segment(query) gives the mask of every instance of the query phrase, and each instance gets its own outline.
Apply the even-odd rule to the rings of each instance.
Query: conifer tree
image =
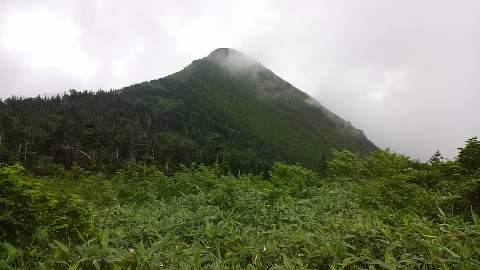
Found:
[[[468,173],[472,173],[476,170],[480,169],[480,142],[477,137],[473,137],[466,141],[466,145],[462,148],[458,148],[459,152],[458,157],[457,155],[457,160],[462,168]]]
[[[439,150],[437,150],[430,158],[428,161],[430,164],[439,163],[437,162],[442,162],[444,158],[443,157]]]

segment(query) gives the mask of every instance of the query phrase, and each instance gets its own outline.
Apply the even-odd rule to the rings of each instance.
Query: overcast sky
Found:
[[[445,157],[453,158],[466,139],[480,134],[480,0],[395,0],[265,1],[257,0],[223,1],[139,0],[135,1],[95,0],[50,0],[39,1],[17,0],[0,0],[0,98],[61,93],[70,89],[82,90],[115,89],[135,83],[162,77],[178,71],[195,59],[202,58],[218,47],[234,48],[256,59],[278,75],[318,100],[322,105],[364,131],[368,138],[382,148],[390,147],[393,151],[423,160],[427,159],[439,148]]]

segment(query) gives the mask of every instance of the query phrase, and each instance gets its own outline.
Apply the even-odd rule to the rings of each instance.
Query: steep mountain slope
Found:
[[[194,89],[199,99],[204,99],[206,104],[221,111],[222,115],[227,116],[255,135],[283,150],[285,156],[294,161],[312,166],[321,156],[332,148],[345,148],[364,153],[377,149],[366,137],[362,131],[354,128],[351,124],[332,113],[310,97],[279,77],[256,61],[233,49],[216,49],[208,57],[195,61],[182,71],[167,77],[181,81]]]
[[[377,148],[364,134],[279,77],[256,61],[233,49],[217,49],[205,58],[194,61],[183,70],[164,78],[129,86],[117,91],[79,92],[72,90],[67,95],[50,98],[11,98],[0,103],[0,162],[20,161],[40,170],[50,163],[79,164],[83,166],[116,169],[126,161],[139,162],[160,166],[167,170],[180,163],[188,164],[192,162],[228,164],[235,172],[259,172],[267,170],[276,161],[299,163],[314,170],[324,155],[328,155],[331,148],[340,149],[344,148],[365,154]]]

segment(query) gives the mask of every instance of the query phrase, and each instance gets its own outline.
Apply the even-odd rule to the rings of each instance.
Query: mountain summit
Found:
[[[195,89],[202,99],[216,110],[221,111],[221,115],[235,122],[256,136],[272,144],[277,148],[282,149],[282,157],[291,162],[299,162],[312,168],[323,154],[328,154],[331,148],[340,149],[345,148],[356,152],[367,153],[377,149],[375,145],[367,139],[363,131],[352,126],[350,122],[344,120],[324,107],[320,103],[281,78],[256,60],[237,50],[225,48],[220,48],[213,51],[206,57],[195,61],[182,71],[168,77],[190,85],[195,85]]]
[[[218,48],[210,53],[207,58],[211,59],[224,68],[232,72],[248,72],[252,75],[262,72],[272,75],[283,82],[280,83],[290,86],[290,84],[274,74],[259,62],[243,53],[234,49],[228,48]],[[341,130],[354,136],[366,138],[363,131],[353,127],[350,122],[344,120],[324,107],[317,101],[303,93],[303,95],[298,96],[301,98],[305,97],[304,101],[308,104],[318,108],[329,118],[337,124]],[[301,90],[295,89],[294,91],[299,91]],[[258,83],[263,83],[259,81]]]
[[[117,91],[79,92],[72,90],[67,95],[50,98],[8,99],[0,103],[0,135],[2,139],[0,155],[0,162],[22,161],[27,164],[48,160],[69,165],[75,163],[85,166],[107,166],[114,170],[124,162],[129,161],[161,166],[167,171],[181,163],[188,164],[193,162],[209,164],[226,163],[233,171],[250,172],[268,171],[274,162],[298,163],[312,169],[317,169],[319,161],[329,156],[331,149],[345,149],[366,154],[378,148],[367,139],[363,132],[322,106],[316,101],[281,78],[253,58],[233,49],[218,48],[202,59],[195,60],[182,70],[167,77],[126,87]]]
[[[208,58],[227,68],[231,68],[240,70],[244,70],[254,68],[258,68],[263,67],[259,62],[254,59],[249,57],[243,53],[239,51],[232,49],[224,48],[220,48],[211,52],[207,57]]]
[[[233,55],[235,55],[241,57],[247,57],[245,54],[241,52],[231,48],[217,48],[208,55],[207,57],[212,58],[227,58]]]

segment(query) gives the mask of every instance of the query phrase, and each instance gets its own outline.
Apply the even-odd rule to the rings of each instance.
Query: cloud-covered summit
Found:
[[[338,126],[338,129],[343,135],[354,136],[358,138],[367,139],[363,131],[354,127],[351,122],[343,119],[323,106],[318,101],[311,97],[300,89],[295,88],[291,84],[275,74],[261,63],[242,52],[231,48],[218,48],[210,53],[206,58],[212,60],[233,75],[239,75],[244,76],[254,84],[259,98],[300,100],[311,106],[316,108]]]
[[[211,52],[207,57],[215,62],[225,68],[232,73],[255,73],[262,69],[267,69],[261,64],[256,60],[237,50],[230,48],[218,48]]]

